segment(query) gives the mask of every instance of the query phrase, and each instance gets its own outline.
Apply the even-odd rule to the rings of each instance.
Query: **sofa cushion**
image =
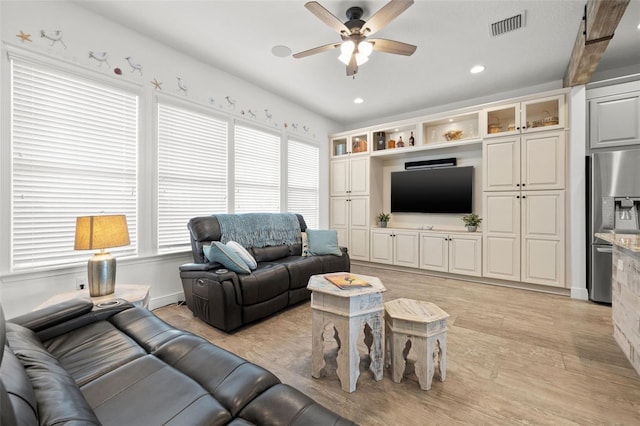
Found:
[[[216,262],[221,264],[226,268],[240,274],[249,274],[251,271],[245,262],[238,256],[234,250],[222,243],[214,241],[210,245],[203,248],[205,256],[211,262]]]
[[[337,230],[313,230],[307,229],[307,233],[309,248],[309,253],[312,255],[332,255],[341,256],[342,253],[338,245],[337,234]]]
[[[340,426],[353,425],[355,424],[320,405],[304,394],[285,384],[280,384],[270,388],[255,399],[240,412],[240,417],[251,424],[260,425],[267,424],[271,426],[296,426],[327,425]],[[246,424],[239,421],[238,425]]]
[[[234,241],[230,241],[225,244],[229,247],[246,263],[250,270],[255,270],[257,267],[257,263],[253,256],[241,245]]]
[[[271,262],[285,266],[289,274],[289,289],[306,288],[311,275],[320,274],[323,272],[323,265],[321,259],[315,256],[306,257],[300,256],[288,256],[288,257]]]
[[[4,354],[0,368],[0,376],[8,397],[6,403],[11,406],[14,416],[11,423],[7,422],[6,424],[28,425],[38,425],[37,403],[34,391],[24,368],[18,359],[14,354],[9,347],[5,345],[4,350]]]
[[[47,425],[68,424],[99,425],[100,423],[89,405],[83,396],[73,378],[60,364],[56,358],[47,351],[32,331],[15,324],[7,323],[7,343],[25,369],[33,388],[38,405],[38,413],[40,424]]]
[[[281,382],[272,373],[236,355],[216,346],[197,336],[189,334],[185,334],[165,345],[156,352],[157,357],[195,380],[208,391],[235,417],[240,410],[250,401],[270,387]]]
[[[116,327],[138,343],[147,353],[154,353],[159,347],[176,338],[187,333],[171,326],[146,309],[138,307],[126,310],[110,318],[109,321]]]
[[[219,425],[228,423],[231,419],[230,413],[205,389],[195,381],[153,356],[147,355],[122,366],[89,383],[82,387],[82,392],[103,425],[126,425],[137,424],[133,419],[138,419],[138,424],[153,425],[175,425],[196,424]]]
[[[260,248],[256,247],[252,247],[251,250],[253,252],[253,256],[258,263],[264,262],[268,262],[274,260],[280,259],[289,256],[291,253],[291,248],[287,245],[280,245],[278,246],[269,246]]]
[[[81,386],[98,377],[134,359],[144,356],[146,352],[138,344],[107,321],[99,321],[44,342],[46,349],[59,360],[66,371],[70,373],[77,383]]]
[[[269,300],[285,292],[289,289],[289,275],[287,270],[283,265],[267,263],[259,263],[258,268],[249,275],[238,275],[239,286],[242,297],[242,305],[246,306]]]

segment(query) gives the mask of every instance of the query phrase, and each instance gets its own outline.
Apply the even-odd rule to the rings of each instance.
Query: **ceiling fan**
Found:
[[[384,39],[368,39],[367,37],[372,35],[387,25],[415,2],[411,0],[391,0],[366,21],[362,21],[363,8],[355,6],[349,8],[346,13],[348,21],[344,23],[316,1],[312,1],[305,4],[306,8],[327,25],[339,33],[343,41],[339,43],[331,43],[294,54],[293,58],[302,58],[319,53],[332,50],[340,47],[341,53],[339,60],[346,64],[346,76],[352,76],[356,74],[359,66],[365,63],[373,50],[389,53],[409,56],[413,54],[417,47],[413,45],[397,41]]]

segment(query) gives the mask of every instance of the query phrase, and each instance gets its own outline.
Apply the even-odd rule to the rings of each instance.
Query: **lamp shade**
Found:
[[[102,215],[100,216],[91,216],[77,217],[76,224],[75,241],[74,250],[83,250],[102,249],[129,245],[130,242],[127,223],[125,215]]]

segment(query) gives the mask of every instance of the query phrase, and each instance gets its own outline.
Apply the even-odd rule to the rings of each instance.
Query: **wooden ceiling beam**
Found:
[[[563,87],[569,87],[589,83],[593,74],[597,68],[602,57],[628,5],[631,0],[588,0],[583,18],[574,46],[570,60],[563,79]]]

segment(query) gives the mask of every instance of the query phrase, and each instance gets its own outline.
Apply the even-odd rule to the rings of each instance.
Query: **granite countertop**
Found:
[[[601,239],[619,247],[624,248],[637,253],[640,253],[640,234],[607,233],[596,233],[595,236]]]

